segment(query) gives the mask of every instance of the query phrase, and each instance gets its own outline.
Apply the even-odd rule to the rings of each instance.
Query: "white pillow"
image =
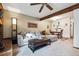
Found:
[[[40,32],[36,32],[37,39],[42,39],[42,34],[41,36]]]
[[[34,33],[32,32],[30,32],[26,34],[26,37],[30,39],[35,39],[36,37]]]

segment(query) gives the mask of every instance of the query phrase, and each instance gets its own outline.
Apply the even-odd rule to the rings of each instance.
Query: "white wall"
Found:
[[[18,21],[18,32],[40,32],[46,29],[48,24],[50,24],[48,22],[44,21],[40,21],[32,19],[27,19],[24,17],[26,19],[22,19],[22,21],[19,16]],[[28,28],[28,22],[35,23],[39,26],[36,28]],[[23,17],[22,17],[22,18],[23,18]]]
[[[5,10],[4,11],[4,23],[3,32],[4,38],[7,38],[11,37],[11,17],[16,17],[17,18],[17,22],[18,34],[20,32],[24,32],[22,33],[27,32],[31,32],[29,31],[33,32],[37,32],[40,31],[38,32],[45,30],[46,29],[48,24],[50,23],[46,21],[39,21],[39,19],[25,15],[13,12]],[[27,23],[29,22],[36,23],[38,26],[38,28],[28,28]]]
[[[73,20],[72,15],[73,12],[66,13],[59,16],[57,16],[57,18],[55,17],[54,18],[51,18],[52,21],[52,26],[51,29],[52,31],[56,31],[57,26],[59,21],[60,22],[59,28],[63,29],[63,37],[70,38],[70,33],[73,36],[73,23],[71,25],[72,25],[72,27],[70,31],[70,21]],[[56,19],[56,20],[53,20],[53,19]],[[67,25],[66,24],[67,24]],[[71,31],[71,32],[70,32]]]
[[[55,23],[53,21],[52,26],[53,27],[52,30],[54,28],[53,25],[55,25],[55,28],[58,28],[57,27],[58,22],[60,22],[59,28],[63,29],[63,37],[65,37],[69,38],[70,36],[70,18],[64,18],[62,19],[56,20]],[[67,24],[67,25],[66,26],[66,24]],[[53,23],[54,23],[54,24],[53,24]]]
[[[74,46],[75,47],[79,48],[79,9],[75,9],[77,10],[74,10],[74,38],[73,42]]]

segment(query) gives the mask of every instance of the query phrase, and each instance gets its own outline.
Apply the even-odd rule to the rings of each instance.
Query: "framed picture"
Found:
[[[28,22],[28,28],[37,28],[37,24],[36,23],[32,23]]]

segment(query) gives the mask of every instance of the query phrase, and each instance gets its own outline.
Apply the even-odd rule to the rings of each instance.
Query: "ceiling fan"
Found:
[[[43,9],[45,5],[49,10],[53,10],[53,9],[49,4],[45,3],[32,3],[29,5],[34,6],[32,5],[37,5],[42,4],[41,9],[40,7],[39,14]]]

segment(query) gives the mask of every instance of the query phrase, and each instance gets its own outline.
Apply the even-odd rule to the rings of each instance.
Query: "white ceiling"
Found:
[[[53,7],[53,10],[51,11],[47,8],[44,6],[44,8],[40,14],[39,12],[39,8],[40,10],[41,5],[30,6],[30,3],[3,3],[3,5],[4,9],[8,9],[7,10],[16,12],[24,14],[30,16],[38,18],[41,18],[48,15],[63,9],[68,7],[74,5],[74,3],[49,3],[50,6]]]

